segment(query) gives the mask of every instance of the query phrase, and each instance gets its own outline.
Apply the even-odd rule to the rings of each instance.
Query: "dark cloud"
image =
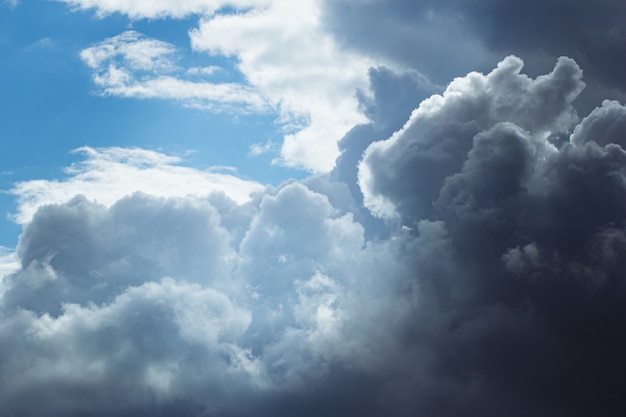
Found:
[[[0,357],[12,359],[0,363],[0,414],[55,416],[155,415],[160,416],[341,416],[351,414],[367,416],[612,416],[626,413],[621,388],[626,385],[625,332],[626,168],[624,105],[608,100],[581,120],[571,105],[584,86],[581,69],[570,58],[560,58],[550,73],[534,78],[522,74],[523,62],[512,55],[487,74],[473,73],[453,81],[441,95],[431,96],[410,112],[425,93],[418,75],[379,68],[372,71],[373,95],[361,94],[360,100],[372,123],[355,128],[342,143],[346,150],[333,175],[287,182],[240,206],[222,195],[165,199],[135,193],[106,208],[79,196],[66,203],[41,207],[25,229],[18,248],[21,270],[3,279],[0,318]],[[383,220],[375,224],[363,214],[357,195],[362,190],[366,207]],[[349,183],[358,175],[347,167],[358,162],[359,190]],[[371,227],[384,228],[386,233],[369,235]]]
[[[525,59],[530,74],[537,75],[547,71],[558,56],[571,56],[585,69],[587,82],[593,86],[579,98],[579,106],[587,113],[602,99],[608,97],[622,100],[626,99],[626,83],[622,74],[626,71],[626,59],[624,54],[626,9],[624,2],[618,0],[584,1],[554,0],[472,0],[468,1],[452,0],[437,1],[425,0],[375,0],[363,2],[343,0],[327,2],[325,22],[347,48],[355,48],[376,56],[382,56],[425,73],[434,81],[440,83],[473,70],[488,71],[503,55],[514,54]]]
[[[370,146],[364,156],[359,175],[360,184],[365,196],[365,202],[373,211],[386,216],[397,214],[410,222],[428,217],[445,179],[461,169],[473,144],[473,139],[479,132],[488,130],[502,122],[511,122],[536,135],[548,137],[566,132],[572,128],[577,118],[571,103],[583,88],[582,73],[574,61],[566,58],[559,59],[552,73],[533,80],[521,72],[524,63],[516,57],[508,57],[487,75],[472,73],[451,83],[442,95],[435,95],[421,103],[406,124],[388,140],[379,142]]]
[[[574,128],[571,102],[580,91],[580,72],[573,61],[560,59],[552,74],[532,80],[518,73],[518,60],[509,57],[487,76],[472,74],[451,84],[442,96],[423,103],[406,126],[389,140],[370,145],[360,168],[367,202],[382,215],[398,216],[422,236],[424,225],[434,221],[447,243],[449,268],[429,270],[430,261],[414,263],[423,301],[430,293],[434,304],[419,304],[406,329],[416,347],[425,344],[435,355],[436,380],[451,380],[458,390],[446,393],[437,407],[443,415],[611,415],[625,411],[616,389],[624,383],[623,362],[616,353],[626,345],[626,336],[620,330],[626,319],[626,310],[622,306],[626,288],[622,273],[624,233],[626,153],[620,144],[626,134],[622,120],[624,107],[615,102],[605,102]],[[549,138],[573,130],[571,141],[556,149]],[[427,332],[419,328],[420,318],[431,318]],[[459,398],[455,405],[444,404],[450,398]],[[462,129],[463,123],[470,123],[474,130]],[[434,119],[439,130],[428,129]]]
[[[405,123],[414,109],[426,98],[435,93],[440,93],[444,89],[433,84],[421,74],[416,71],[396,71],[383,67],[369,69],[370,88],[368,92],[358,90],[357,95],[361,109],[370,121],[365,124],[357,125],[346,134],[339,143],[341,154],[337,159],[334,169],[328,176],[335,189],[340,183],[342,187],[347,187],[351,195],[350,210],[359,222],[367,224],[366,232],[369,236],[382,235],[386,234],[386,226],[377,221],[363,205],[363,195],[358,183],[358,165],[366,148],[373,142],[388,138]],[[319,189],[311,183],[320,181],[318,176],[317,179],[308,179],[307,184],[315,190]],[[324,194],[332,195],[325,191]]]

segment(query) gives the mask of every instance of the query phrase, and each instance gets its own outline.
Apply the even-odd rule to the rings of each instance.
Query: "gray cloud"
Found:
[[[406,218],[409,222],[429,217],[434,203],[445,178],[460,170],[473,144],[473,138],[478,133],[489,129],[501,122],[511,122],[536,135],[548,137],[566,132],[573,127],[577,117],[571,103],[585,86],[581,79],[582,73],[573,60],[561,58],[551,73],[533,80],[520,72],[524,63],[516,57],[508,57],[487,75],[472,73],[464,78],[458,78],[449,85],[443,95],[435,95],[421,103],[401,130],[395,133],[390,140],[377,142],[368,148],[360,165],[359,179],[365,198],[365,204],[373,211],[383,216],[399,215]]]
[[[503,55],[514,54],[525,59],[530,74],[537,75],[547,71],[558,56],[570,56],[585,68],[587,82],[594,87],[587,90],[578,101],[581,109],[587,113],[601,100],[607,97],[623,100],[626,96],[626,85],[622,75],[626,69],[623,48],[625,37],[623,21],[626,17],[626,6],[619,0],[583,1],[551,0],[547,1],[498,0],[442,1],[420,0],[375,0],[363,2],[342,0],[327,2],[325,20],[327,25],[346,46],[377,56],[382,56],[425,73],[436,82],[443,83],[453,77],[462,75],[472,70],[488,71]]]
[[[0,365],[0,415],[103,415],[211,416],[294,415],[490,416],[621,415],[625,409],[620,395],[624,380],[626,339],[620,331],[626,321],[624,271],[626,197],[625,107],[608,100],[581,121],[571,104],[584,86],[580,68],[572,59],[560,58],[551,73],[534,78],[522,74],[522,60],[509,56],[487,75],[473,73],[453,81],[442,94],[426,99],[411,113],[428,89],[414,72],[402,74],[381,68],[372,71],[373,95],[359,97],[373,122],[354,129],[343,142],[346,151],[333,175],[287,182],[238,205],[223,194],[200,197],[159,198],[141,194],[129,195],[107,208],[77,196],[69,202],[42,206],[26,226],[18,247],[21,269],[4,279],[0,313],[0,357],[12,359]],[[360,159],[359,178],[365,204],[377,215],[394,219],[375,222],[363,213],[349,166]],[[412,96],[393,99],[407,85]],[[407,119],[402,129],[392,134],[395,125]]]
[[[440,380],[450,379],[458,390],[446,393],[437,407],[446,415],[496,415],[501,412],[514,415],[608,415],[623,409],[614,388],[623,382],[621,362],[616,356],[626,340],[617,330],[626,318],[626,311],[621,306],[625,288],[620,268],[623,263],[625,150],[619,145],[626,134],[622,121],[624,107],[615,102],[605,102],[574,128],[575,115],[570,104],[581,89],[580,72],[572,60],[560,59],[552,73],[534,80],[518,75],[519,61],[509,57],[487,76],[472,74],[451,84],[442,97],[423,102],[404,128],[386,141],[373,144],[367,150],[360,169],[371,175],[363,184],[367,201],[382,214],[396,214],[409,226],[418,225],[418,235],[427,222],[434,222],[448,242],[448,270],[426,269],[433,261],[414,264],[423,297],[432,294],[434,306],[417,305],[414,317],[432,317],[428,332],[407,328],[417,346],[425,344],[438,353],[434,357]],[[550,138],[572,132],[569,141],[557,148]],[[459,398],[455,405],[444,404],[449,397]],[[432,120],[439,129],[429,129]],[[468,124],[475,130],[459,128]],[[417,326],[418,318],[409,325]]]

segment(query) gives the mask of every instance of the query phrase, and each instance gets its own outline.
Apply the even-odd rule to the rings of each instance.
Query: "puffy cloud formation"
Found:
[[[546,147],[550,144],[544,140],[567,132],[578,119],[571,103],[583,89],[582,72],[572,59],[561,58],[551,73],[533,80],[521,72],[524,63],[518,58],[510,56],[500,63],[497,68],[487,75],[472,73],[465,77],[456,79],[450,84],[442,95],[435,95],[423,101],[412,114],[408,122],[388,140],[375,143],[367,149],[360,166],[359,179],[364,195],[366,205],[376,214],[383,216],[401,214],[416,220],[429,217],[433,202],[437,197],[446,178],[461,170],[473,145],[473,139],[478,133],[496,129],[503,130],[508,122],[544,141]]]
[[[354,91],[358,88],[367,89],[367,70],[376,62],[371,58],[344,50],[339,42],[324,30],[321,19],[322,7],[320,0],[304,0],[297,3],[287,0],[275,0],[259,4],[252,1],[247,12],[234,14],[220,14],[203,18],[198,27],[190,33],[192,48],[214,54],[238,57],[240,70],[250,83],[264,93],[279,110],[282,118],[290,128],[282,144],[281,155],[287,165],[299,167],[318,172],[330,171],[339,152],[337,142],[356,124],[366,120],[358,111]]]
[[[83,59],[92,70],[94,82],[100,93],[135,98],[159,98],[176,100],[185,105],[220,111],[241,107],[250,112],[275,111],[285,132],[280,149],[280,163],[314,172],[330,172],[341,148],[338,141],[357,124],[368,122],[357,106],[354,89],[368,90],[367,70],[372,66],[383,65],[391,69],[420,71],[436,83],[444,83],[471,70],[489,71],[505,53],[523,56],[531,74],[541,74],[548,70],[557,56],[568,55],[586,68],[586,81],[594,87],[585,90],[576,105],[586,113],[604,98],[625,100],[626,88],[622,75],[626,69],[626,61],[623,57],[625,5],[617,0],[599,0],[590,5],[580,1],[546,0],[438,0],[367,0],[307,0],[296,3],[286,0],[189,0],[181,1],[59,0],[75,10],[94,10],[99,17],[120,13],[134,19],[199,17],[198,26],[189,32],[191,49],[219,59],[233,59],[241,77],[237,82],[201,81],[189,75],[201,73],[195,68],[147,68],[135,58],[147,58],[143,50],[157,54],[151,63],[174,63],[173,47],[165,42],[147,39],[132,31],[107,39],[83,51]]]
[[[220,192],[238,203],[247,202],[254,193],[262,191],[265,187],[253,181],[246,181],[232,175],[208,171],[201,171],[180,165],[183,158],[143,149],[118,147],[97,149],[84,147],[73,151],[85,155],[86,159],[65,169],[68,176],[65,180],[41,180],[18,182],[11,192],[18,198],[18,211],[15,216],[18,223],[23,224],[29,222],[35,212],[40,206],[53,203],[63,203],[79,193],[108,207],[124,196],[140,190],[153,195],[167,197],[193,195],[207,195]]]
[[[386,89],[360,98],[374,122],[351,131],[342,144],[357,143],[365,152],[357,174],[367,207],[385,223],[363,217],[348,185],[339,181],[355,175],[339,169],[331,176],[291,181],[238,202],[219,193],[161,194],[134,193],[104,204],[80,196],[41,205],[25,225],[17,251],[20,269],[4,278],[0,311],[0,354],[9,360],[0,369],[0,415],[86,415],[225,416],[412,415],[611,416],[625,413],[621,389],[624,385],[626,337],[620,332],[626,322],[624,269],[626,194],[625,107],[609,100],[580,121],[571,105],[584,86],[581,70],[573,60],[560,57],[551,73],[533,79],[523,74],[521,59],[508,56],[489,74],[473,73],[453,81],[444,91],[421,102],[398,132],[380,139],[398,113],[385,114]],[[380,68],[369,74],[375,86],[412,83],[416,98],[432,87],[410,74],[389,73]],[[46,183],[50,190],[75,184],[85,173],[78,168],[62,183]],[[146,165],[130,158],[111,162],[140,172]],[[149,153],[149,160],[166,158],[157,166],[171,166],[167,156]],[[413,101],[409,97],[396,112],[406,111]],[[15,190],[18,196],[30,189],[26,182]],[[347,155],[337,166],[347,166],[355,155]],[[372,226],[386,230],[369,238]],[[108,152],[100,150],[94,160],[101,161]],[[367,138],[360,142],[355,137],[361,130]]]

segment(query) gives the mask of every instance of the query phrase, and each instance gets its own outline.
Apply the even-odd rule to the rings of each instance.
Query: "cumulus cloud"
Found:
[[[579,123],[570,104],[582,88],[581,71],[572,60],[560,59],[551,73],[533,80],[519,73],[523,62],[510,56],[488,75],[473,73],[450,84],[442,96],[434,96],[422,103],[402,129],[387,140],[370,145],[359,169],[366,204],[381,216],[397,216],[411,228],[432,224],[442,229],[448,270],[430,272],[433,261],[416,264],[416,271],[422,271],[422,300],[431,293],[436,307],[419,305],[417,311],[435,318],[429,329],[440,327],[434,334],[415,329],[409,331],[416,339],[449,351],[435,357],[439,372],[457,385],[444,398],[465,394],[457,402],[461,407],[436,405],[454,415],[489,415],[504,407],[522,415],[583,415],[594,412],[609,415],[621,406],[613,391],[621,382],[612,347],[603,357],[606,346],[624,346],[624,338],[613,332],[626,317],[621,301],[624,294],[623,276],[617,272],[623,262],[624,165],[626,153],[620,144],[625,133],[622,121],[623,105],[607,101]],[[598,385],[590,396],[584,381],[594,380]],[[561,136],[570,137],[562,144],[552,138]],[[496,380],[503,385],[498,389],[491,385]]]
[[[243,180],[232,175],[207,171],[201,171],[181,165],[182,158],[149,150],[134,148],[99,148],[83,147],[74,151],[85,155],[86,159],[76,163],[65,170],[67,177],[61,180],[34,180],[18,182],[10,192],[17,197],[18,203],[15,219],[22,224],[29,222],[38,207],[48,204],[65,202],[75,195],[80,194],[107,206],[111,205],[124,196],[137,191],[143,191],[152,195],[167,197],[193,195],[208,195],[213,192],[222,192],[231,199],[239,203],[249,200],[252,194],[263,190],[264,186],[255,182]]]
[[[366,120],[359,112],[354,94],[357,88],[367,89],[367,69],[374,63],[372,59],[342,50],[338,42],[324,31],[320,21],[321,5],[319,1],[312,0],[296,3],[281,0],[259,5],[253,4],[247,12],[235,14],[219,14],[203,18],[197,28],[190,32],[192,46],[195,50],[238,57],[240,62],[238,67],[249,82],[265,94],[273,104],[279,108],[284,123],[294,125],[284,139],[281,151],[282,158],[287,165],[306,168],[315,171],[329,171],[339,153],[337,143],[353,125]],[[280,51],[290,51],[287,55]]]
[[[86,150],[90,158],[74,167],[66,181],[46,182],[46,196],[60,196],[32,204],[17,250],[18,270],[4,277],[0,311],[0,355],[13,359],[0,369],[0,412],[9,415],[158,415],[162,416],[255,415],[447,415],[578,416],[623,414],[624,338],[620,330],[626,321],[624,271],[626,192],[626,166],[624,105],[608,100],[581,120],[571,105],[584,86],[581,69],[570,58],[560,58],[551,73],[533,78],[522,73],[523,61],[511,55],[488,74],[475,72],[454,80],[443,92],[426,99],[409,115],[410,97],[397,108],[409,118],[400,130],[386,138],[379,138],[396,115],[385,113],[385,89],[358,98],[373,120],[360,147],[365,150],[358,175],[366,206],[385,221],[385,234],[367,235],[373,224],[362,216],[348,186],[335,175],[288,182],[240,200],[202,188],[175,193],[157,192],[149,178],[166,170],[179,185],[202,173],[178,166],[179,159],[154,152],[137,150]],[[87,173],[103,189],[100,174],[126,170],[147,184],[120,189],[105,202],[63,194],[87,184],[77,180]],[[402,74],[380,68],[369,73],[375,85],[411,85],[416,97],[432,87],[417,82],[414,74]]]
[[[408,122],[388,140],[376,142],[367,149],[360,165],[359,180],[364,196],[365,204],[376,214],[383,217],[406,216],[414,221],[428,217],[445,179],[461,169],[478,133],[496,127],[499,123],[510,122],[534,135],[545,139],[565,133],[572,129],[578,117],[571,104],[584,87],[581,70],[573,60],[565,58],[559,59],[553,71],[534,80],[522,73],[523,63],[519,58],[511,56],[502,61],[490,74],[472,73],[465,77],[455,79],[446,89],[442,95],[435,95],[423,101],[412,114]]]
[[[199,415],[215,413],[255,413],[245,397],[270,410],[279,410],[288,397],[304,395],[309,386],[324,384],[325,377],[336,372],[334,362],[340,360],[350,367],[372,367],[377,359],[375,346],[387,343],[386,329],[378,329],[382,339],[374,344],[365,342],[370,323],[362,318],[397,312],[400,305],[381,301],[394,296],[371,270],[373,266],[398,270],[385,245],[365,246],[362,226],[332,207],[327,197],[294,182],[264,196],[252,206],[251,215],[234,215],[234,207],[213,198],[189,197],[158,198],[139,193],[126,197],[107,207],[78,196],[66,203],[42,205],[24,229],[17,251],[20,262],[19,270],[5,278],[0,336],[3,353],[15,359],[3,372],[3,407],[4,413],[35,413],[57,415],[91,412],[99,415],[153,412],[157,415]],[[21,400],[38,391],[44,391],[47,399],[34,405]],[[247,229],[239,244],[233,221]],[[379,288],[376,293],[349,290],[359,281],[359,288]],[[357,281],[348,259],[355,261],[360,277]],[[84,402],[73,399],[80,388]],[[359,303],[365,300],[373,301],[366,309]]]

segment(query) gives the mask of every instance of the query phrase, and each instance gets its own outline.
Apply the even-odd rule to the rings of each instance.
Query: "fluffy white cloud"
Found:
[[[257,363],[235,343],[249,325],[250,313],[238,306],[224,294],[210,288],[166,278],[160,281],[127,288],[108,303],[84,305],[66,303],[59,315],[36,315],[23,310],[12,316],[4,316],[0,331],[3,355],[8,355],[14,359],[2,370],[11,374],[10,380],[3,378],[2,391],[3,413],[35,413],[43,415],[59,415],[99,409],[105,413],[119,411],[123,415],[134,409],[156,412],[164,404],[182,397],[209,398],[201,405],[209,410],[220,410],[234,390],[253,389],[262,379]],[[42,387],[46,387],[47,393],[37,402],[19,403],[18,398],[35,394]],[[80,401],[75,394],[77,389],[82,392]],[[11,337],[8,332],[19,332],[19,336]],[[200,387],[209,390],[202,393]]]
[[[174,403],[178,397],[206,412],[252,412],[253,402],[241,404],[239,398],[256,398],[273,410],[275,395],[295,395],[324,380],[339,359],[347,366],[372,370],[380,368],[379,351],[389,344],[395,327],[377,328],[377,316],[396,322],[408,308],[401,302],[388,303],[409,274],[386,243],[366,245],[363,228],[352,216],[333,207],[328,198],[299,183],[290,183],[242,205],[219,195],[206,196],[206,189],[192,189],[193,195],[165,198],[136,193],[105,205],[78,196],[65,203],[50,201],[41,204],[25,227],[17,249],[19,266],[4,279],[1,303],[0,352],[15,358],[10,368],[3,369],[4,395],[3,413],[42,413],[50,416],[98,407],[105,413],[156,410]],[[179,159],[150,151],[111,149],[89,152],[93,158],[71,170],[79,178],[88,163],[90,175],[109,175],[124,165],[132,171],[174,165]],[[52,396],[45,400],[45,410],[18,400],[42,388]],[[149,176],[133,175],[140,190],[151,188]],[[86,404],[72,399],[75,388],[83,387]],[[46,185],[69,189],[72,180]],[[381,282],[382,269],[394,276]],[[380,340],[366,342],[374,330]],[[123,376],[124,383],[113,382]]]
[[[285,123],[296,123],[291,134],[286,135],[281,152],[284,163],[317,171],[331,170],[338,153],[337,141],[353,126],[366,120],[358,111],[355,93],[357,88],[368,89],[367,69],[375,63],[371,59],[342,50],[336,40],[325,31],[321,18],[322,10],[321,2],[314,0],[296,2],[277,0],[260,7],[253,7],[244,13],[219,15],[203,18],[198,28],[191,32],[192,47],[197,50],[239,57],[239,68],[250,83],[258,88],[279,108]]]
[[[18,197],[18,208],[14,219],[23,224],[29,222],[38,207],[46,204],[66,202],[78,193],[102,204],[109,206],[124,196],[139,190],[152,195],[167,197],[193,195],[208,195],[213,192],[222,192],[235,201],[240,203],[249,200],[252,194],[263,190],[264,186],[255,182],[243,180],[232,175],[198,170],[180,165],[182,158],[142,149],[114,148],[95,149],[86,146],[75,151],[85,155],[86,159],[76,163],[66,169],[67,178],[60,180],[35,180],[19,182],[10,192]]]

